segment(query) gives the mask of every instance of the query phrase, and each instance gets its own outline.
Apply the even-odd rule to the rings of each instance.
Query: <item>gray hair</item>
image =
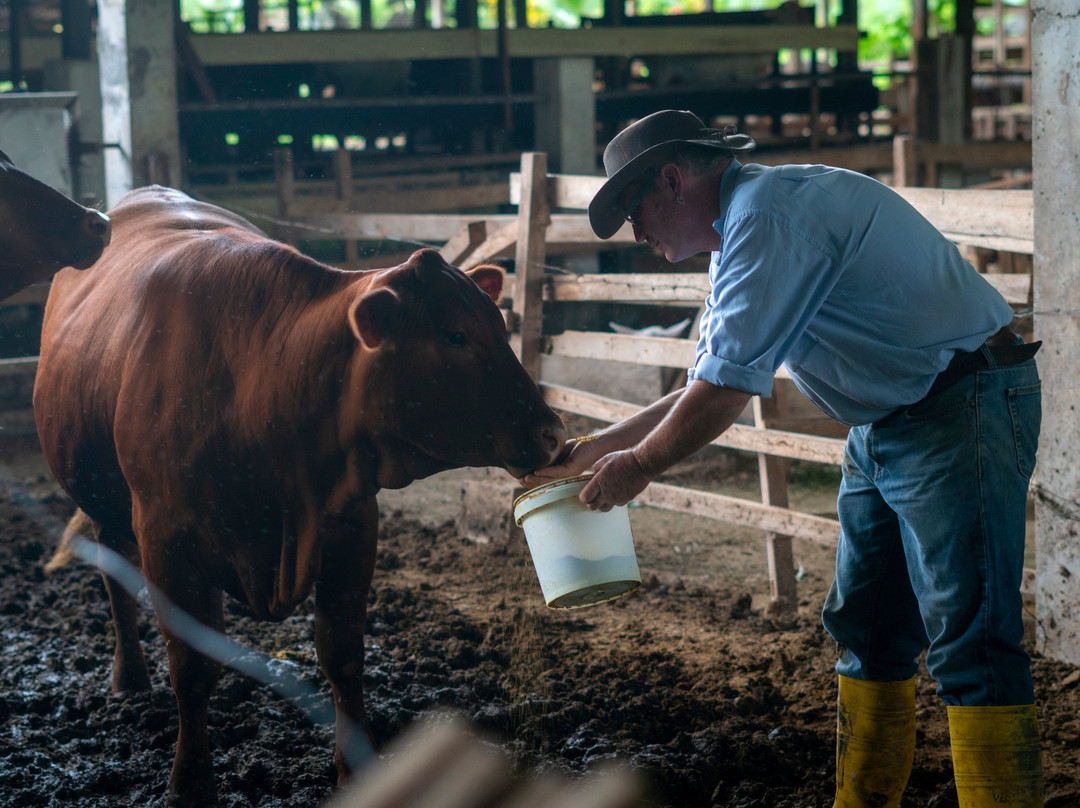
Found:
[[[685,143],[668,160],[687,170],[693,175],[700,175],[709,173],[730,159],[735,158],[735,150],[707,146],[690,143]],[[708,137],[713,137],[717,140],[736,134],[736,126],[727,124],[722,130],[708,129],[702,131]]]

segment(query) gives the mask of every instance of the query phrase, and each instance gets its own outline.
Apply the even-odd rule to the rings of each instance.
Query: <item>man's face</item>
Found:
[[[663,254],[669,262],[676,263],[698,254],[719,248],[719,237],[711,225],[718,214],[716,201],[718,173],[692,174],[682,169],[675,163],[667,163],[645,172],[641,179],[629,184],[620,196],[618,202],[625,218],[631,225],[637,243],[646,243]]]

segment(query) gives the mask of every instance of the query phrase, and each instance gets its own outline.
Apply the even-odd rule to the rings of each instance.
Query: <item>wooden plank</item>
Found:
[[[519,233],[518,222],[512,222],[505,225],[484,239],[459,266],[463,269],[468,269],[485,262],[493,262],[500,258],[506,258],[517,243]],[[513,298],[513,293],[504,287],[504,296]],[[518,288],[515,284],[514,289]]]
[[[538,28],[514,28],[506,31],[506,51],[514,58],[633,56],[655,54],[686,55],[707,54],[774,53],[782,48],[856,50],[860,33],[856,25],[840,25],[821,28],[806,25],[780,24],[735,26],[718,24],[686,26],[638,26],[611,28],[597,27],[574,29]],[[491,29],[443,29],[430,30],[402,29],[331,31],[294,31],[235,35],[203,34],[192,36],[192,46],[204,67],[308,63],[316,53],[322,62],[345,62],[400,61],[405,53],[410,59],[497,58],[499,54],[499,32]]]
[[[907,200],[950,239],[957,242],[1013,252],[1031,254],[1033,249],[1033,192],[1029,190],[983,190],[916,188],[897,188],[897,192]],[[585,207],[604,181],[604,177],[556,175],[554,197],[548,201],[556,208]],[[513,204],[520,194],[519,181],[511,174],[510,200]],[[620,242],[629,236],[622,235]]]
[[[982,190],[915,188],[905,188],[896,190],[949,239],[959,243],[1027,254],[1033,254],[1033,213],[1034,199],[1032,190]]]
[[[51,287],[50,283],[48,281],[33,284],[20,290],[7,298],[0,300],[0,305],[6,306],[15,305],[42,305],[46,302],[49,291]]]
[[[0,359],[0,376],[33,375],[36,371],[38,360],[38,356],[30,356],[26,357],[21,357]]]
[[[1013,189],[1023,186],[1031,186],[1034,175],[1030,172],[1015,176],[1005,177],[1000,179],[978,184],[973,186],[969,186],[970,189],[985,190]]]
[[[764,165],[805,164],[823,163],[863,172],[892,170],[894,166],[894,146],[890,143],[875,144],[859,144],[837,149],[766,151],[754,151],[746,160]],[[975,141],[962,144],[915,143],[915,162],[955,163],[970,167],[1026,166],[1031,164],[1031,143],[1026,141],[998,142]],[[553,174],[549,176],[550,202],[553,208],[586,209],[591,198],[606,180],[604,176]],[[518,179],[516,173],[510,173],[511,200],[516,199]]]
[[[547,300],[566,301],[635,302],[701,304],[711,291],[707,273],[629,273],[625,274],[551,275],[546,279],[545,295]]]
[[[1032,278],[1031,273],[983,273],[983,277],[1001,293],[1010,304],[1027,305],[1031,302]]]
[[[418,187],[414,188],[392,187],[384,184],[380,187],[364,188],[354,184],[348,208],[342,208],[339,199],[330,193],[319,193],[295,194],[289,208],[291,216],[303,219],[350,211],[375,211],[388,214],[452,211],[462,211],[505,204],[508,200],[508,188],[505,180],[494,183],[479,183],[446,187]]]
[[[478,217],[476,213],[356,213],[350,214],[329,212],[310,215],[289,215],[288,224],[298,237],[336,239],[361,239],[406,241],[418,243],[446,242]],[[550,249],[574,244],[577,252],[591,249],[606,250],[635,243],[628,228],[608,240],[600,240],[593,234],[586,217],[578,214],[553,214],[547,232],[547,243]],[[255,220],[274,217],[274,213],[256,202],[220,196],[213,199],[216,204]],[[515,214],[493,214],[481,217],[489,231],[493,232],[517,219]]]
[[[519,202],[516,235],[515,272],[517,276],[516,296],[513,301],[515,314],[520,315],[521,352],[519,358],[532,379],[538,382],[540,378],[540,359],[543,318],[543,284],[546,256],[546,232],[550,219],[546,188],[547,182],[547,154],[540,152],[530,152],[522,155],[521,170],[521,198]]]
[[[715,446],[821,463],[839,465],[843,461],[845,440],[836,438],[829,438],[770,429],[761,429],[735,423],[711,443]],[[643,407],[593,393],[542,381],[541,387],[545,400],[552,408],[571,412],[611,423],[620,421],[640,411]]]
[[[549,275],[545,280],[545,299],[560,302],[583,301],[667,303],[672,304],[700,304],[711,292],[707,273],[628,273],[624,274],[570,275]],[[1031,276],[1027,273],[983,273],[984,277],[1011,303],[1026,304],[1029,299]]]
[[[607,250],[622,246],[632,246],[636,244],[631,227],[625,225],[611,239],[603,240],[596,237],[591,228],[586,215],[578,214],[552,214],[547,233],[548,244],[573,244],[580,245],[584,248],[590,247]]]
[[[654,337],[594,332],[566,331],[561,334],[545,337],[547,353],[560,356],[622,362],[660,367],[687,368],[693,366],[696,356],[696,340]]]
[[[955,163],[968,167],[991,167],[996,168],[1009,167],[1030,166],[1032,158],[1032,145],[1030,141],[1014,140],[1016,141],[968,141],[961,143],[953,143],[929,142],[916,144],[916,154],[921,162]]]
[[[546,278],[546,299],[560,302],[575,301],[642,302],[681,304],[700,303],[710,292],[707,273],[634,273],[630,274],[590,275],[551,275]],[[1011,303],[1026,304],[1029,299],[1031,276],[1027,273],[982,273],[984,277]]]
[[[857,25],[841,25],[819,28],[813,26],[775,24],[747,26],[706,25],[686,26],[637,26],[614,29],[508,29],[507,48],[512,57],[619,56],[654,54],[678,55],[773,52],[783,48],[825,48],[855,51],[860,34]],[[497,57],[499,32],[490,29],[380,30],[252,32],[243,34],[197,34],[192,37],[193,50],[204,67],[271,64],[310,63],[314,53],[325,62],[400,61],[403,53],[414,59]],[[62,59],[60,37],[25,39],[22,62],[25,69],[40,70],[46,62]],[[10,71],[9,54],[0,48],[0,73],[6,74]]]
[[[838,541],[840,526],[836,520],[763,504],[725,495],[688,489],[667,484],[653,482],[637,497],[637,501],[646,505],[720,520],[744,526],[812,541],[821,545],[835,547]]]
[[[548,178],[549,204],[552,208],[565,208],[581,210],[587,210],[590,201],[607,179],[601,176],[556,174],[550,174]],[[519,172],[511,172],[510,177],[510,204],[518,204],[521,194],[521,178]]]
[[[328,238],[347,238],[420,242],[446,242],[471,222],[479,220],[475,214],[382,214],[376,213],[354,214],[328,214],[291,217],[290,224],[301,236],[306,232],[323,235]],[[516,221],[516,216],[511,214],[484,216],[482,221],[490,233]]]
[[[696,358],[696,339],[682,339],[595,332],[567,331],[561,334],[544,337],[544,352],[550,354],[569,357],[623,362],[660,367],[683,368],[692,367]],[[781,366],[774,374],[774,378],[791,378],[785,367]]]
[[[504,181],[488,183],[477,183],[452,187],[438,187],[406,189],[402,188],[367,191],[354,194],[352,209],[359,211],[375,211],[393,213],[405,213],[451,211],[460,211],[506,204],[508,200],[508,188]]]
[[[474,251],[486,238],[486,227],[484,221],[475,221],[470,223],[444,244],[440,251],[441,256],[452,265],[457,265]]]

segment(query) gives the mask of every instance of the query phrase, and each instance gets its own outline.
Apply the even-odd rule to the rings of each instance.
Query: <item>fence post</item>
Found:
[[[793,613],[797,607],[796,584],[791,536],[766,531],[765,538],[771,595],[770,612],[776,614]],[[762,504],[784,508],[788,508],[788,475],[791,464],[789,459],[758,453],[758,462]],[[764,400],[756,395],[753,400],[754,426],[767,429],[769,420],[777,415],[783,408],[783,402],[777,399],[782,395],[779,387],[774,385],[773,399]]]
[[[546,256],[546,231],[550,218],[547,196],[547,154],[540,152],[526,152],[521,157],[521,190],[518,211],[518,228],[515,257],[515,292],[514,309],[520,316],[521,345],[519,358],[531,378],[536,382],[540,382],[540,342],[542,333],[543,297],[543,284]]]
[[[918,167],[914,138],[907,135],[899,135],[894,137],[893,144],[893,187],[901,188],[906,187],[913,187],[917,185]]]
[[[353,178],[351,152],[345,148],[339,148],[335,153],[334,163],[335,189],[341,212],[346,213],[353,213]],[[353,239],[346,239],[344,246],[344,260],[347,266],[353,269],[358,261],[358,248],[357,241]]]
[[[295,192],[295,182],[292,150],[288,147],[277,147],[274,151],[275,187],[277,202],[277,216],[280,222],[288,221],[290,214]],[[290,228],[283,224],[274,225],[274,234],[277,239],[286,243],[294,244],[294,236]]]

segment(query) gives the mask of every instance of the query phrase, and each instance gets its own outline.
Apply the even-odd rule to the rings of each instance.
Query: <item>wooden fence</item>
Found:
[[[566,275],[547,271],[549,253],[610,250],[635,244],[625,228],[611,240],[601,241],[592,234],[584,209],[604,179],[592,176],[548,175],[544,153],[522,154],[519,172],[511,174],[509,198],[517,213],[493,215],[302,212],[282,198],[279,212],[289,216],[283,235],[288,239],[309,236],[320,239],[375,240],[438,244],[446,259],[466,269],[483,261],[514,258],[514,272],[507,276],[506,294],[512,301],[515,350],[553,408],[605,422],[616,422],[640,410],[639,405],[552,383],[540,376],[542,354],[685,370],[694,362],[696,340],[641,336],[595,331],[544,332],[543,302],[619,302],[700,307],[709,291],[707,272]],[[735,424],[713,442],[716,446],[757,453],[761,484],[761,502],[653,482],[638,499],[643,504],[717,519],[764,531],[773,603],[777,609],[793,608],[797,600],[792,538],[835,546],[839,532],[838,521],[788,508],[787,473],[792,460],[841,464],[845,442],[839,437],[780,428],[789,423],[780,385],[774,398],[753,400],[753,425]],[[1033,196],[1031,190],[948,190],[925,188],[897,189],[944,234],[966,248],[1030,256],[1033,250]],[[1032,290],[1030,271],[985,273],[988,279],[1015,306],[1030,306]],[[6,361],[0,372],[33,372],[36,357]],[[26,302],[42,297],[32,289],[4,302]]]
[[[638,412],[640,406],[587,391],[554,384],[540,376],[542,354],[685,370],[694,362],[696,340],[629,335],[597,331],[544,332],[543,302],[614,302],[699,307],[709,292],[707,272],[566,275],[547,271],[549,254],[615,249],[635,244],[626,229],[607,242],[594,237],[584,212],[603,179],[599,177],[548,174],[544,153],[523,153],[520,171],[511,175],[510,200],[517,213],[477,217],[458,214],[397,215],[341,214],[290,217],[293,234],[308,231],[348,239],[378,238],[441,243],[443,256],[465,269],[483,261],[513,258],[515,270],[508,277],[506,295],[511,298],[517,332],[512,339],[523,363],[540,385],[548,403],[559,410],[611,423]],[[839,531],[838,521],[788,508],[787,474],[792,459],[837,465],[843,460],[843,438],[777,428],[790,423],[780,385],[773,399],[753,399],[754,426],[736,424],[713,442],[716,446],[757,453],[761,483],[761,502],[653,482],[638,499],[643,504],[712,518],[764,530],[773,603],[781,609],[795,606],[796,583],[791,543],[793,538],[835,546]],[[968,251],[1000,252],[1002,256],[1030,256],[1033,251],[1033,196],[1031,190],[952,190],[900,187],[899,192],[945,235]],[[1031,306],[1030,262],[1001,261],[1014,271],[983,273],[1014,306]],[[897,173],[902,174],[905,155],[910,159],[910,143],[897,145]]]

